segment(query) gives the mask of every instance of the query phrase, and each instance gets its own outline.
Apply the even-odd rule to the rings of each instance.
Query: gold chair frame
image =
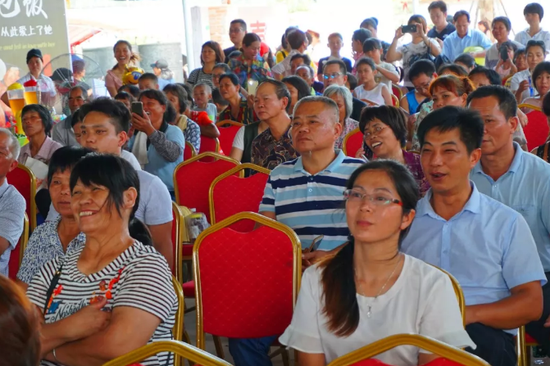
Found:
[[[394,106],[397,108],[399,108],[400,104],[400,99],[392,93],[391,96],[394,103]]]
[[[361,134],[361,132],[359,128],[355,128],[347,134],[345,136],[342,143],[342,150],[347,157],[347,146],[346,148],[347,142],[351,136],[357,133]]]
[[[104,364],[103,366],[125,366],[142,361],[147,358],[162,352],[170,352],[175,354],[177,359],[181,358],[189,360],[190,362],[204,366],[231,366],[231,364],[208,353],[203,350],[186,343],[179,341],[157,341],[139,348],[125,355],[119,357]]]
[[[195,148],[190,142],[186,141],[185,144],[185,148],[189,148],[190,149],[192,153],[192,157],[195,157],[197,154],[197,152]]]
[[[532,110],[542,112],[542,108],[541,107],[525,103],[527,104],[519,104],[518,107],[519,109],[523,108],[527,108]]]
[[[444,273],[450,278],[457,300],[459,304],[459,308],[462,316],[463,322],[464,327],[465,325],[465,300],[464,296],[463,291],[457,279],[451,274],[445,270],[436,266],[432,266]]]
[[[29,175],[31,182],[31,192],[30,213],[30,217],[28,217],[30,232],[34,231],[37,225],[37,213],[38,211],[34,197],[35,198],[37,190],[36,182],[36,178],[33,172],[29,168],[19,162],[17,167],[25,171]],[[25,211],[26,213],[26,208]]]
[[[261,225],[270,227],[283,232],[288,236],[293,246],[293,306],[295,306],[300,286],[302,272],[301,269],[301,257],[302,249],[300,240],[296,234],[291,228],[276,221],[259,214],[250,212],[243,212],[232,216],[204,230],[198,237],[193,248],[193,263],[195,283],[196,308],[197,326],[197,347],[203,349],[206,347],[203,319],[203,306],[201,293],[202,287],[200,272],[200,261],[199,250],[204,239],[209,235],[223,228],[230,226],[234,223],[241,220],[246,219],[252,220]]]
[[[231,176],[238,172],[239,174],[239,178],[244,178],[244,169],[250,169],[262,173],[269,175],[271,171],[269,169],[250,163],[245,163],[239,165],[224,173],[215,178],[210,186],[209,191],[209,199],[210,217],[212,225],[216,223],[215,214],[215,204],[213,195],[215,186],[221,181],[226,178]]]
[[[414,346],[430,352],[437,355],[466,366],[490,366],[487,362],[476,356],[467,352],[446,344],[440,341],[425,336],[413,334],[397,334],[379,340],[357,350],[333,360],[328,366],[349,366],[360,361],[371,358],[398,346],[407,345]]]
[[[175,238],[177,242],[174,245],[174,266],[176,266],[175,271],[175,278],[180,284],[183,280],[183,270],[181,265],[182,263],[182,246],[185,229],[185,217],[184,213],[183,208],[176,203],[177,202],[172,201],[172,209],[175,214],[173,225],[175,225]]]

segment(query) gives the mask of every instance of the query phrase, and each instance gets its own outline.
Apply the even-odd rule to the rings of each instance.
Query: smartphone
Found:
[[[319,246],[324,237],[324,235],[320,235],[315,238],[310,246],[305,252],[307,253],[312,252],[318,249]]]
[[[131,112],[139,115],[142,116],[144,115],[143,108],[143,103],[138,101],[131,103]]]
[[[258,81],[256,80],[249,79],[248,82],[248,86],[247,90],[249,95],[253,95],[254,96],[256,92],[256,90],[258,86]]]
[[[416,25],[403,25],[401,28],[403,33],[416,33],[417,30]]]

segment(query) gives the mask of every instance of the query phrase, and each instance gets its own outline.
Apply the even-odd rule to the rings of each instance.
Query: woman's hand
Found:
[[[107,327],[110,321],[111,315],[111,311],[103,311],[102,309],[107,303],[107,299],[104,297],[99,297],[96,302],[87,306],[70,316],[71,325],[70,330],[70,337],[74,340],[85,338],[98,332]]]
[[[368,160],[365,155],[365,151],[362,147],[356,152],[355,157],[356,158],[361,159],[365,161],[369,161]]]
[[[399,39],[403,37],[404,35],[403,30],[402,32],[402,27],[400,27],[402,26],[398,27],[395,33],[394,40],[394,41]]]
[[[422,25],[423,24],[417,23],[413,24],[416,26],[416,34],[424,39],[426,36],[426,32],[425,34],[424,29]]]
[[[149,117],[146,112],[143,116],[135,113],[132,113],[132,126],[137,130],[146,133],[149,137],[153,132],[157,131],[156,130],[153,126],[151,121]]]

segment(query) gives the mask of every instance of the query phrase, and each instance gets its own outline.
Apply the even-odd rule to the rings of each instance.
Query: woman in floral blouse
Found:
[[[407,117],[403,111],[393,106],[380,106],[376,107],[365,108],[362,113],[359,127],[364,135],[364,141],[376,158],[395,160],[407,166],[413,175],[420,189],[421,195],[424,195],[430,187],[421,167],[419,154],[405,151],[404,149],[406,141],[407,131],[406,125]],[[364,153],[361,149],[360,153]]]
[[[261,40],[257,34],[253,33],[248,33],[243,37],[242,54],[234,58],[230,59],[228,64],[233,72],[239,77],[239,83],[244,89],[248,91],[248,80],[255,80],[259,84],[267,78],[272,76],[270,69],[266,61],[260,56]]]
[[[232,73],[221,74],[219,83],[220,83],[219,89],[222,96],[229,104],[221,113],[218,117],[219,121],[230,120],[242,123],[246,125],[250,124],[257,120],[253,107],[249,105],[246,98],[242,97],[239,93],[240,88],[238,79],[236,75]]]

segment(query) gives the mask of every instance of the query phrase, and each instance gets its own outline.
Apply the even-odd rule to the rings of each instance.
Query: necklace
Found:
[[[395,266],[383,285],[378,292],[374,298],[373,303],[374,303],[383,291],[388,283],[390,279],[394,274],[401,260],[399,258]],[[354,267],[354,272],[356,281],[359,285],[359,291],[363,293],[362,286],[362,285],[357,275],[357,271]],[[367,308],[367,318],[371,318],[372,312],[372,305],[368,303]]]

